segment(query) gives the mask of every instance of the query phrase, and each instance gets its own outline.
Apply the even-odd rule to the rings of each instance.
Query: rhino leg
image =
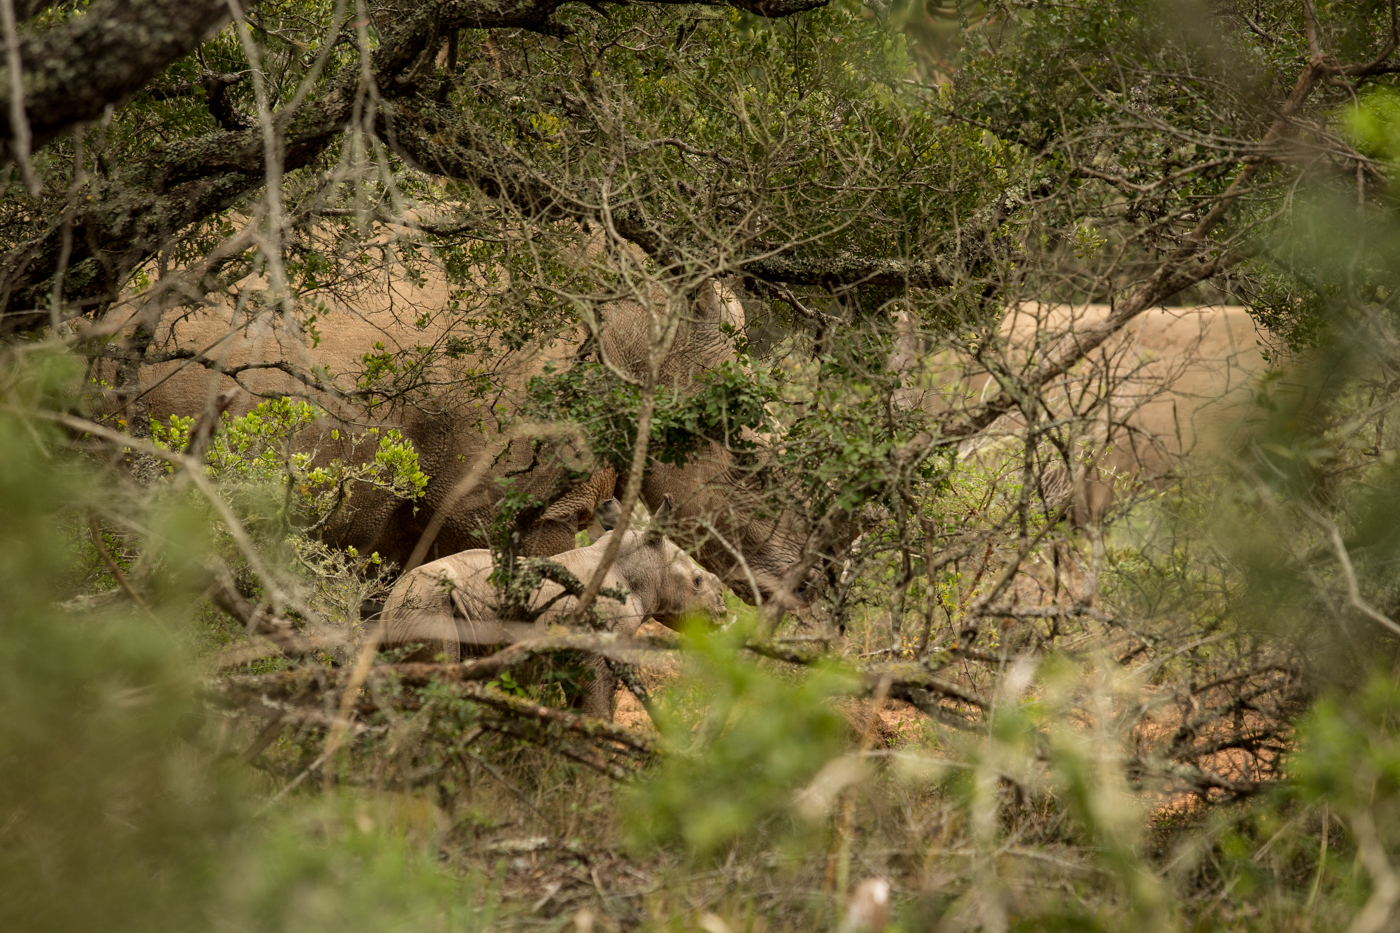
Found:
[[[593,673],[594,677],[582,705],[582,714],[611,722],[613,719],[613,698],[618,682],[602,655],[589,654],[584,663]]]
[[[452,630],[443,641],[443,648],[446,663],[453,665],[462,661],[462,648],[460,634],[457,630],[458,626],[454,624]],[[455,623],[458,615],[470,621],[470,616],[468,608],[462,594],[454,588],[450,593],[450,600],[455,611],[454,618]]]

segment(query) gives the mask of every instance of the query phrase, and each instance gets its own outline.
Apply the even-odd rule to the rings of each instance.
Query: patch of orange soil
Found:
[[[873,722],[871,716],[873,701],[868,699],[840,698],[832,701],[833,708],[849,724],[854,740],[861,741],[869,729],[871,748],[893,748],[922,737],[925,716],[912,706],[899,701],[886,701],[875,713]]]
[[[876,713],[874,721],[870,721],[871,699],[839,698],[832,701],[832,706],[849,724],[854,741],[860,742],[868,726],[872,731],[871,748],[891,748],[922,738],[924,715],[908,704],[897,701],[886,701]],[[655,727],[643,706],[626,687],[619,685],[615,695],[614,720],[616,724],[638,732],[656,734]],[[648,690],[655,692],[679,678],[679,665],[674,657],[665,657],[657,663],[637,667],[638,675]],[[666,630],[656,622],[647,622],[639,630],[638,635],[662,635]]]
[[[619,684],[615,695],[614,720],[616,724],[637,732],[656,734],[655,726],[645,709],[628,688]],[[673,682],[679,675],[679,665],[674,657],[660,655],[656,663],[640,665],[636,668],[639,678],[648,691],[652,693]],[[638,636],[663,636],[668,631],[656,621],[647,621],[637,631]]]

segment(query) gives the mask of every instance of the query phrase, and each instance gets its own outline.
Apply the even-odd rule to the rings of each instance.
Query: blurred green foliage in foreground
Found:
[[[850,677],[834,667],[802,678],[785,678],[739,655],[757,613],[752,613],[723,633],[691,632],[687,674],[661,703],[658,727],[676,751],[647,779],[632,790],[629,807],[634,844],[681,842],[698,855],[713,856],[761,829],[773,816],[785,813],[795,791],[840,753],[848,740],[845,723],[826,701],[850,690]]]
[[[453,931],[482,928],[491,912],[478,910],[474,884],[441,872],[430,858],[434,816],[397,802],[327,798],[311,805],[292,801],[258,812],[246,771],[221,750],[199,695],[200,671],[188,649],[188,623],[205,585],[200,559],[210,550],[210,530],[187,509],[154,507],[124,514],[156,542],[154,599],[147,610],[124,601],[88,609],[58,606],[63,594],[75,594],[85,555],[74,545],[90,511],[107,511],[119,496],[94,467],[71,455],[59,433],[27,415],[42,408],[61,410],[78,371],[66,356],[45,356],[9,370],[0,393],[0,687],[0,929],[16,933],[94,930],[365,930]]]
[[[600,809],[618,814],[637,862],[673,865],[672,881],[743,851],[792,873],[829,863],[860,871],[851,839],[878,836],[880,813],[899,812],[932,865],[944,856],[962,866],[939,897],[911,896],[895,929],[913,930],[943,921],[984,928],[1263,929],[1306,906],[1316,930],[1382,910],[1397,887],[1385,852],[1400,842],[1400,756],[1394,735],[1400,696],[1388,671],[1342,677],[1302,718],[1284,784],[1252,801],[1181,820],[1152,815],[1129,778],[1130,722],[1143,682],[1109,662],[1018,661],[1007,669],[985,732],[925,732],[881,769],[851,750],[862,742],[831,701],[859,687],[839,665],[798,672],[743,656],[756,619],[752,614],[726,631],[690,633],[682,677],[658,700],[658,726],[667,749],[657,764]],[[461,842],[439,802],[411,790],[316,790],[316,781],[283,798],[234,755],[247,744],[201,699],[202,664],[193,630],[222,534],[207,511],[161,483],[139,492],[118,486],[52,426],[51,413],[69,410],[78,370],[67,356],[19,353],[0,387],[0,726],[0,930],[486,930],[499,922],[497,884],[438,861]],[[97,555],[84,536],[93,516],[139,528],[144,541],[141,601],[82,599],[97,587]],[[1003,853],[1032,853],[1082,880],[1029,895],[1018,891],[1030,868],[1004,864]],[[394,753],[368,738],[344,761],[343,777]],[[1337,519],[1354,528],[1391,507],[1368,496],[1342,496],[1357,511]],[[1388,551],[1358,547],[1356,562],[1365,580],[1384,579]],[[1353,630],[1354,648],[1382,658],[1372,625]],[[832,919],[831,902],[817,898],[790,922]],[[1240,565],[1260,579],[1285,577],[1268,560]],[[1291,616],[1278,637],[1319,637]],[[537,791],[561,800],[580,787],[542,782]],[[648,909],[673,918],[685,909],[659,899]],[[1278,498],[1307,494],[1305,484],[1279,487]],[[481,826],[502,824],[503,814],[485,814]],[[1325,437],[1328,417],[1312,427]]]

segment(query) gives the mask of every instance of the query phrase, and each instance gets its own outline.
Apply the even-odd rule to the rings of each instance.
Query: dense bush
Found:
[[[201,26],[160,73],[126,87],[27,80],[31,116],[54,94],[107,93],[80,133],[5,134],[0,273],[0,922],[4,929],[862,929],[1388,929],[1400,904],[1400,817],[1397,451],[1395,7],[1387,2],[821,4],[568,6],[278,0],[211,35]],[[750,549],[795,513],[812,603],[784,578],[763,607],[735,609],[726,627],[619,643],[606,632],[556,632],[460,665],[404,663],[404,648],[380,652],[364,621],[399,569],[316,537],[373,489],[404,514],[435,508],[407,426],[440,403],[468,413],[448,430],[499,433],[486,542],[513,559],[518,525],[550,506],[528,475],[567,437],[566,481],[609,468],[714,466],[722,494],[714,514],[751,509]],[[1194,405],[1126,334],[1165,303],[1209,300],[1247,303],[1266,350],[1226,435],[1187,457],[1127,458],[1163,441],[1134,419],[1153,402]],[[271,369],[339,413],[287,396],[211,422],[147,417],[143,371],[192,365],[241,379]],[[163,343],[179,319],[227,306],[231,333],[294,334],[297,353],[230,364],[213,350]],[[19,15],[24,69],[72,62],[69,34],[112,5],[5,3]],[[304,359],[358,303],[385,300],[406,336],[398,354],[377,339],[340,373]],[[625,684],[616,724],[570,710],[592,676],[577,650],[601,650]],[[717,279],[740,298],[748,321],[698,329]],[[643,333],[629,361],[605,353],[606,324]],[[867,900],[881,878],[893,887],[892,919]],[[320,456],[327,439],[360,447],[355,459]]]

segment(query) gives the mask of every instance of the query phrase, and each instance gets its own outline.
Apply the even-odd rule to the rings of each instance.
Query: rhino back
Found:
[[[219,369],[236,371],[243,393],[230,413],[241,415],[264,398],[286,395],[308,399],[329,413],[324,423],[307,429],[296,439],[300,450],[315,450],[318,461],[365,461],[375,454],[373,436],[352,449],[349,438],[373,429],[398,428],[412,442],[429,482],[422,498],[412,504],[375,489],[362,486],[322,534],[329,544],[375,553],[402,566],[407,562],[431,517],[451,500],[444,522],[427,554],[429,559],[485,544],[484,531],[494,519],[502,491],[495,479],[510,474],[515,489],[550,504],[524,538],[524,554],[550,554],[571,547],[576,530],[591,521],[594,507],[612,494],[616,475],[609,469],[591,470],[591,456],[579,441],[538,442],[530,437],[505,438],[500,432],[529,379],[550,364],[562,364],[574,350],[573,340],[558,340],[538,351],[443,358],[423,373],[423,385],[396,404],[368,407],[350,397],[366,371],[366,359],[386,353],[407,353],[448,340],[451,323],[440,315],[421,328],[391,308],[339,309],[319,320],[319,343],[273,314],[250,323],[228,307],[206,308],[168,324],[157,336],[155,351],[194,350],[219,361]],[[164,421],[172,415],[198,417],[219,392],[235,383],[228,375],[185,360],[144,367],[140,405],[154,418]],[[323,379],[320,388],[276,368],[251,368],[278,361]],[[463,494],[452,491],[479,463],[487,468],[477,483]],[[491,386],[485,398],[457,386],[483,386]],[[582,472],[587,478],[582,484],[570,478]]]
[[[386,647],[422,641],[435,644],[451,639],[463,644],[482,645],[508,644],[523,633],[501,623],[495,612],[493,590],[488,578],[493,567],[489,550],[475,548],[424,565],[402,576],[393,588],[383,610],[384,629],[380,644]]]

